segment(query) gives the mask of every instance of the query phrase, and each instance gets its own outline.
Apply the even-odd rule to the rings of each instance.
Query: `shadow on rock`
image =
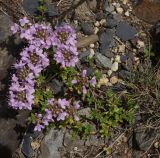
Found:
[[[1,143],[0,146],[0,156],[3,158],[12,158],[12,153],[10,149],[6,146],[3,146]]]
[[[154,52],[154,55],[152,59],[154,65],[156,65],[160,59],[160,20],[159,22],[155,24],[151,30],[151,40],[152,50],[150,51]]]

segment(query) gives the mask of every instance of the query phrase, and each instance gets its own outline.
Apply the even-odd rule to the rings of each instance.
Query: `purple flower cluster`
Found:
[[[42,24],[36,23],[32,24],[25,16],[24,18],[19,20],[19,24],[14,24],[11,28],[12,34],[19,34],[20,38],[26,41],[29,47],[24,48],[20,54],[20,61],[13,65],[16,71],[13,75],[11,81],[11,85],[9,89],[9,104],[12,108],[17,109],[25,109],[32,110],[32,106],[34,103],[34,96],[36,81],[36,79],[40,74],[49,64],[49,60],[46,51],[50,48],[55,47],[54,59],[56,63],[61,65],[61,67],[74,67],[78,60],[78,54],[76,46],[76,34],[73,28],[66,24],[62,26],[56,27],[54,31],[49,24],[40,23]],[[51,122],[58,121],[63,121],[68,118],[76,119],[74,120],[78,121],[78,118],[76,114],[76,110],[80,108],[79,102],[73,102],[72,99],[68,100],[64,98],[65,99],[52,99],[48,100],[48,103],[45,110],[43,114],[36,114],[36,122],[35,131],[40,131]]]
[[[77,78],[71,81],[72,84],[75,85],[77,84],[80,85],[82,93],[85,94],[87,93],[87,86],[89,86],[89,85],[93,87],[95,87],[97,83],[96,78],[95,76],[90,79],[87,77],[87,70],[83,70],[82,73],[77,75]]]
[[[72,118],[76,121],[80,120],[79,119],[76,114],[76,110],[80,108],[80,106],[79,102],[75,101],[72,104],[71,101],[64,98],[65,99],[61,99],[59,98],[58,100],[51,98],[53,99],[48,100],[48,104],[47,107],[44,112],[43,117],[42,114],[36,114],[36,125],[34,129],[36,131],[40,131],[46,127],[44,126],[48,126],[49,123],[59,121],[63,121],[67,119],[68,118]]]
[[[57,27],[56,26],[54,31],[53,31],[50,25],[35,23],[37,24],[31,24],[27,18],[25,16],[24,18],[19,20],[20,24],[21,25],[15,24],[11,27],[12,34],[19,33],[21,39],[26,39],[30,45],[34,45],[40,48],[44,48],[47,49],[53,46],[57,49],[56,50],[54,57],[54,61],[55,60],[57,64],[59,64],[63,67],[74,67],[75,65],[78,61],[78,54],[76,44],[76,34],[73,28],[70,26],[66,24],[62,26]]]
[[[75,65],[78,61],[78,54],[76,44],[76,34],[74,30],[69,25],[65,24],[64,26],[56,27],[56,28],[53,34],[52,43],[56,48],[56,51],[54,57],[55,61],[63,67],[74,67]]]
[[[39,76],[40,72],[44,69],[49,65],[49,61],[47,57],[47,55],[43,50],[39,49],[32,45],[24,49],[21,53],[21,58],[20,62],[15,64],[14,67],[16,68],[16,72],[17,73],[13,74],[11,81],[11,85],[9,89],[9,104],[12,108],[17,109],[27,109],[31,110],[32,109],[32,105],[34,102],[34,96],[33,94],[35,90],[34,91],[35,83],[35,78]]]
[[[16,24],[14,24],[11,28],[12,33],[14,34],[18,33],[21,39],[26,39],[29,45],[34,45],[38,47],[43,49],[43,48],[47,49],[51,47],[51,45],[53,45],[52,41],[53,37],[53,33],[52,29],[50,25],[42,24],[35,23],[35,24],[30,23],[30,22],[25,16],[24,18],[19,20],[20,25]]]
[[[20,61],[13,65],[16,70],[15,74],[13,74],[11,81],[11,85],[9,89],[9,104],[12,108],[17,109],[26,109],[30,110],[32,109],[32,105],[34,101],[35,83],[36,83],[35,79],[40,75],[41,71],[45,69],[49,64],[49,60],[46,52],[44,52],[43,48],[46,48],[46,41],[45,43],[41,42],[46,40],[42,39],[45,37],[39,37],[40,35],[39,30],[43,32],[42,34],[48,30],[49,33],[51,31],[50,30],[48,26],[35,24],[36,25],[31,25],[29,21],[25,16],[24,18],[19,20],[20,25],[14,24],[15,25],[11,27],[12,32],[15,34],[15,33],[19,33],[21,38],[25,38],[28,42],[29,46],[23,49],[19,56],[21,57]]]

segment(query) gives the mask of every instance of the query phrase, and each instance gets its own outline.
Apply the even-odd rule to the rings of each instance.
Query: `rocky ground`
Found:
[[[22,45],[20,40],[11,38],[10,26],[23,15],[31,17],[36,15],[36,9],[38,5],[37,0],[23,0],[23,3],[19,0],[14,1],[8,0],[0,0],[0,19],[1,23],[0,28],[0,94],[1,97],[0,104],[0,156],[3,155],[2,158],[6,158],[15,157],[56,158],[101,158],[105,157],[112,158],[132,158],[149,157],[156,158],[160,157],[160,129],[158,125],[155,127],[143,124],[140,114],[136,115],[136,124],[127,128],[120,128],[115,131],[110,139],[100,139],[94,136],[84,141],[78,137],[73,141],[69,130],[59,130],[53,129],[45,136],[41,133],[33,133],[30,126],[26,126],[27,112],[23,112],[17,113],[7,108],[7,87],[11,71],[11,66],[15,61],[19,51]],[[80,63],[76,66],[85,67],[86,60],[94,58],[95,62],[95,66],[103,72],[103,76],[100,81],[99,86],[110,86],[115,91],[125,92],[125,82],[135,71],[136,67],[150,55],[144,50],[152,45],[157,53],[160,49],[155,41],[159,41],[160,31],[160,23],[155,24],[160,20],[160,0],[151,1],[147,0],[137,1],[121,0],[123,1],[113,0],[104,0],[101,2],[94,0],[85,1],[81,4],[77,5],[79,1],[74,2],[71,7],[70,1],[58,3],[59,1],[50,0],[47,5],[48,9],[49,20],[53,20],[56,22],[60,20],[69,22],[76,30],[78,39],[77,45],[79,52]],[[54,78],[52,85],[57,94],[64,85]],[[101,149],[105,146],[112,148],[112,151],[106,157]],[[158,61],[159,55],[156,55],[154,62]],[[88,71],[92,71],[93,67],[87,67]],[[60,16],[69,11],[65,16]],[[83,109],[86,114],[88,109]]]

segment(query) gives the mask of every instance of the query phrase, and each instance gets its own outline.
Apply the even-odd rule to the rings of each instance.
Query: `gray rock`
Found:
[[[121,57],[120,58],[122,63],[126,62],[128,58],[126,55],[121,55]]]
[[[111,17],[107,17],[106,20],[106,27],[108,28],[112,28],[117,26],[118,24],[117,20],[115,20],[115,19]]]
[[[10,67],[13,63],[15,60],[12,55],[9,55],[9,53],[7,49],[6,48],[2,49],[0,47],[0,72],[1,76],[0,74],[0,80],[4,79],[7,75],[7,69],[10,68]]]
[[[32,15],[36,15],[37,13],[37,9],[39,5],[39,0],[23,0],[23,4],[22,4],[24,9],[28,14]]]
[[[1,23],[0,28],[0,43],[5,42],[10,35],[11,37],[11,33],[10,28],[13,23],[9,16],[8,16],[4,14],[0,14],[0,19]]]
[[[47,3],[46,6],[48,10],[47,9],[47,14],[49,17],[53,17],[59,15],[58,11],[58,7],[57,9],[53,4]]]
[[[108,1],[106,1],[104,5],[103,10],[108,13],[112,13],[114,10],[114,6],[113,5],[109,5]]]
[[[115,32],[114,29],[107,29],[106,31],[99,34],[100,49],[100,51],[107,50],[105,49],[110,48],[114,46],[114,41],[113,37]]]
[[[133,134],[130,138],[128,142],[130,148],[134,148],[135,150],[139,150],[146,151],[148,149],[155,139],[155,137],[157,137],[157,141],[160,137],[160,130],[156,129],[158,130],[150,128],[136,128],[138,129],[134,129]]]
[[[86,62],[87,59],[90,54],[90,51],[84,51],[86,52],[81,52],[79,56],[79,58],[81,62],[82,63]]]
[[[21,149],[25,156],[29,157],[29,158],[33,156],[34,152],[32,148],[31,147],[32,137],[25,135],[27,136],[24,136],[22,147],[22,149]]]
[[[114,55],[109,49],[105,49],[107,50],[103,50],[99,52],[101,53],[107,57],[110,58],[114,57]]]
[[[120,92],[125,90],[126,88],[126,86],[120,83],[116,84],[116,85],[112,87],[112,90],[115,92]]]
[[[99,53],[96,53],[95,58],[97,66],[105,68],[111,68],[112,67],[112,63],[110,59],[103,55]]]
[[[89,117],[89,115],[91,111],[91,109],[89,108],[84,108],[78,111],[79,115],[87,117]]]
[[[99,40],[98,35],[89,35],[91,36],[80,38],[82,39],[78,40],[77,45],[78,48],[83,48],[98,41]]]
[[[121,70],[118,74],[120,78],[121,78],[125,80],[130,78],[131,77],[131,73],[130,72],[125,70]]]
[[[75,136],[75,138],[73,138],[72,133],[71,133],[68,131],[66,131],[64,138],[64,145],[66,146],[67,150],[67,151],[71,151],[72,150],[76,147],[79,149],[83,149],[86,147],[84,145],[85,141],[81,139],[80,138],[79,136]]]
[[[44,137],[44,139],[41,144],[41,154],[42,158],[61,158],[60,152],[58,150],[63,147],[63,142],[64,132],[61,130],[59,130],[51,129],[49,133]]]
[[[96,20],[99,21],[105,18],[105,14],[101,12],[98,12],[96,15]]]
[[[22,4],[24,9],[28,14],[33,15],[37,15],[37,9],[39,5],[39,0],[23,0],[23,4]],[[45,7],[47,8],[47,12],[48,16],[52,16],[51,17],[59,15],[58,14],[58,10],[53,4],[47,3],[46,3]]]
[[[64,93],[63,92],[63,83],[56,79],[53,79],[49,85],[50,85],[50,86],[53,90],[54,94]]]
[[[130,40],[134,38],[136,33],[137,33],[137,30],[126,22],[120,22],[117,27],[116,30],[116,35],[124,41]]]
[[[82,23],[81,27],[82,25],[82,30],[84,34],[88,35],[92,35],[94,32],[94,28],[92,23],[88,22],[86,22]]]

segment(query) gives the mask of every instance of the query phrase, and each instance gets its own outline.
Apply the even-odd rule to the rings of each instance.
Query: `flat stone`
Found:
[[[105,49],[110,48],[114,46],[114,41],[113,37],[115,32],[114,33],[114,29],[107,29],[105,32],[99,33],[99,37],[100,47],[100,51],[107,50]]]
[[[90,0],[92,1],[87,1],[88,6],[92,11],[96,11],[97,7],[97,1],[95,0]]]
[[[85,35],[92,35],[94,32],[94,28],[92,23],[88,22],[86,22],[82,23],[81,27],[82,25],[82,30]]]
[[[115,57],[114,56],[114,54],[108,49],[100,51],[100,53],[109,58]]]
[[[124,41],[126,41],[130,40],[134,38],[136,33],[137,33],[137,30],[126,22],[120,22],[117,27],[116,30],[116,35]]]
[[[30,157],[32,157],[34,153],[33,149],[31,147],[32,138],[31,137],[26,135],[27,136],[24,136],[22,148],[22,152],[23,152],[25,156]]]
[[[78,48],[82,48],[86,47],[91,44],[97,42],[99,40],[98,35],[94,34],[96,35],[91,35],[87,37],[82,38],[78,40],[77,45]]]
[[[41,154],[42,158],[61,158],[61,157],[59,150],[58,152],[59,148],[63,147],[63,142],[64,132],[62,130],[58,130],[52,129],[50,131],[45,137],[41,144]]]
[[[131,147],[137,150],[147,151],[146,150],[148,149],[155,139],[155,137],[157,137],[157,141],[160,137],[160,130],[156,129],[158,130],[155,129],[149,128],[140,129],[142,128],[136,128],[135,130],[134,128],[133,134],[130,138],[128,144],[129,142],[129,147]]]
[[[10,28],[13,23],[10,17],[4,14],[0,14],[0,19],[1,23],[0,28],[0,43],[5,42],[10,35],[11,37],[12,32],[11,34]]]
[[[99,53],[97,53],[95,54],[96,60],[96,62],[97,66],[105,68],[111,68],[112,67],[112,63],[110,59],[103,55]]]
[[[111,17],[107,17],[106,20],[106,26],[107,28],[111,28],[116,27],[118,23],[116,19],[115,21],[115,19]]]
[[[112,5],[108,5],[110,4],[106,1],[104,5],[103,10],[108,13],[112,13],[114,10],[114,6]]]
[[[22,4],[25,11],[31,15],[36,15],[37,13],[37,9],[39,5],[39,0],[23,0],[23,4]]]
[[[118,73],[120,78],[125,79],[123,80],[129,79],[130,76],[131,78],[131,73],[130,72],[125,70],[122,70]]]
[[[91,109],[89,108],[84,108],[80,110],[79,109],[78,114],[81,116],[89,117],[90,111],[91,113]]]
[[[81,62],[82,63],[86,62],[87,59],[90,54],[90,51],[84,51],[86,52],[82,52],[79,54],[79,58]]]
[[[52,89],[55,95],[56,94],[63,93],[63,83],[56,79],[53,79],[49,84]]]

